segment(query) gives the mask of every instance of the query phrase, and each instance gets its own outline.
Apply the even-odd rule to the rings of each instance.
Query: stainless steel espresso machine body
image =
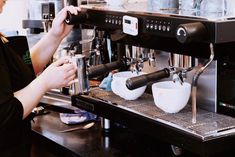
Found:
[[[145,3],[134,3],[115,8],[103,4],[87,5],[81,6],[82,10],[79,16],[68,16],[67,23],[90,25],[103,30],[109,32],[117,44],[118,50],[118,60],[113,62],[111,67],[105,70],[122,67],[123,63],[130,66],[139,62],[132,56],[130,61],[128,58],[126,45],[140,47],[147,49],[148,58],[145,63],[151,63],[149,67],[145,65],[140,67],[149,72],[151,77],[145,77],[146,83],[150,84],[160,78],[159,71],[162,73],[164,68],[179,74],[181,80],[192,83],[194,93],[186,107],[178,113],[174,114],[168,114],[163,112],[154,105],[152,95],[147,92],[137,100],[133,101],[129,101],[122,99],[111,92],[105,91],[98,88],[91,88],[88,95],[76,95],[72,96],[72,105],[84,109],[143,132],[164,141],[178,146],[203,156],[229,150],[234,146],[235,124],[235,118],[228,116],[228,114],[235,116],[234,108],[235,104],[233,91],[235,91],[233,71],[235,59],[234,51],[235,49],[235,32],[231,31],[235,25],[235,21],[233,15],[224,13],[219,14],[215,17],[210,15],[200,14],[195,10],[184,12],[180,9],[173,10],[149,10]],[[172,79],[166,71],[161,79]],[[101,69],[107,67],[104,65],[100,65]]]

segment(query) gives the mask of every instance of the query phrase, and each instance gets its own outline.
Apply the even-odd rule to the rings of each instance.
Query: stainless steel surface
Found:
[[[144,58],[143,51],[144,53],[144,48],[138,47],[136,46],[132,46],[132,54],[131,52],[132,56],[130,58],[131,62],[130,60],[130,69],[133,73],[134,72],[140,73],[138,72],[142,71],[144,64],[143,66]],[[129,52],[129,50],[126,51]]]
[[[46,33],[51,29],[52,25],[52,20],[49,20],[45,19],[47,20],[42,20],[43,28],[45,33]]]
[[[59,91],[51,91],[49,92],[48,92],[44,95],[40,101],[40,102],[45,104],[57,106],[58,107],[67,109],[71,110],[75,110],[78,108],[71,105],[71,97],[66,95],[61,94]]]
[[[72,56],[72,61],[77,67],[77,71],[76,78],[77,78],[73,84],[72,83],[71,90],[71,95],[73,95],[77,94],[82,93],[82,94],[88,92],[89,90],[89,85],[87,73],[86,68],[86,63],[85,56],[83,55],[77,54],[79,55]]]
[[[197,110],[196,106],[197,102],[196,99],[197,101],[197,90],[198,80],[200,76],[209,66],[212,62],[214,58],[214,45],[212,44],[210,44],[210,50],[211,54],[209,60],[205,63],[204,64],[195,74],[193,77],[192,84],[192,123],[196,123],[196,116]]]
[[[105,118],[101,118],[101,125],[102,129],[106,129],[104,130],[109,129],[110,129],[110,120]]]
[[[91,89],[90,95],[93,97],[111,102],[118,107],[123,109],[154,120],[171,126],[181,130],[181,131],[186,132],[192,135],[200,138],[203,140],[208,140],[229,135],[235,135],[235,119],[231,117],[207,111],[202,109],[197,109],[198,116],[197,120],[195,124],[192,123],[192,116],[191,118],[192,113],[190,105],[187,105],[183,110],[178,113],[174,114],[168,114],[162,111],[154,104],[152,95],[148,94],[145,94],[135,101],[128,101],[121,98],[115,95],[111,92],[108,92],[98,88]],[[169,106],[170,108],[170,103]]]
[[[217,69],[217,61],[212,61],[212,62],[206,70],[201,74],[200,79],[198,82],[197,105],[198,107],[212,112],[216,112],[216,103],[217,83],[216,85],[217,79]],[[154,60],[155,67],[152,67],[147,64],[145,64],[143,71],[144,72],[151,73],[155,71],[159,70],[163,68],[169,67],[169,55],[171,55],[171,53],[164,52],[158,51],[158,53],[155,53]],[[195,63],[188,63],[196,66],[190,71],[187,74],[184,81],[190,83],[192,83],[192,79],[197,70],[201,67],[197,65],[202,65],[205,61],[205,59],[195,58],[191,57],[193,58],[189,59]],[[160,81],[168,80],[172,80],[173,78],[171,77],[169,78],[163,79]],[[188,103],[191,104],[191,102]],[[180,55],[175,55],[178,56]]]
[[[198,81],[197,98],[197,106],[203,109],[214,112],[217,112],[217,106],[216,108],[217,102],[217,89],[218,85],[217,81],[217,61],[213,61],[211,64],[200,77],[200,80]],[[205,61],[199,61],[200,63],[198,64],[203,64],[201,63]],[[196,71],[197,70],[193,71],[196,72]]]
[[[193,61],[191,56],[182,55],[178,54],[171,53],[170,55],[169,53],[169,65],[172,67],[186,68],[184,69],[192,67],[194,66]]]

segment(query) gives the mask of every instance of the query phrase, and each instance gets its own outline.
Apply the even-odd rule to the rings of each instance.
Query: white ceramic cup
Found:
[[[191,91],[191,84],[184,82],[182,86],[179,82],[174,83],[173,81],[164,81],[162,82],[154,83],[152,86],[152,92],[154,100],[155,105],[159,108],[167,113],[176,113],[183,109],[187,104],[188,101],[190,97]]]
[[[121,97],[126,100],[135,100],[141,96],[144,92],[146,88],[146,86],[140,87],[136,89],[132,90],[129,90],[126,86],[126,81],[129,77],[130,78],[137,76],[144,74],[146,74],[142,72],[141,71],[139,75],[135,72],[127,71],[122,71],[124,72],[120,72],[113,74],[113,79],[111,84],[111,88],[114,94],[115,94]]]

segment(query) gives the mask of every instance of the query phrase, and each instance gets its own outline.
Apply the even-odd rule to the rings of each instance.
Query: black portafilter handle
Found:
[[[192,23],[180,24],[177,29],[176,32],[176,36],[177,40],[181,43],[188,43],[193,42],[204,41],[206,40],[208,36],[208,32],[204,24],[200,22],[194,22]]]
[[[115,62],[108,63],[106,64],[102,64],[88,68],[87,70],[88,74],[88,78],[90,79],[95,77],[100,76],[107,73],[108,72],[112,71],[113,70],[118,69],[125,66],[123,62],[119,61],[115,61]]]
[[[85,22],[88,18],[88,14],[84,11],[79,12],[77,15],[75,15],[71,14],[68,10],[67,14],[67,18],[66,16],[65,23],[66,23],[70,25],[77,24]]]
[[[168,68],[164,68],[164,69],[157,71],[153,73],[147,74],[142,75],[130,78],[126,81],[126,85],[128,89],[133,90],[146,85],[150,82],[153,81],[157,81],[161,79],[166,78],[170,76],[170,70]]]

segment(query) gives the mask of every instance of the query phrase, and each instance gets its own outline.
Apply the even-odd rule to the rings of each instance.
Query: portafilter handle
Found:
[[[116,61],[114,62],[109,63],[105,64],[102,64],[88,68],[87,70],[88,74],[88,78],[90,78],[90,79],[95,77],[100,76],[104,74],[113,70],[121,68],[125,66],[126,65],[122,62],[120,61]]]
[[[142,75],[131,78],[130,78],[126,81],[126,85],[128,89],[133,90],[146,85],[151,81],[157,81],[161,79],[166,78],[170,76],[170,69],[166,68],[163,69],[158,71],[157,71],[153,73],[147,74]]]
[[[85,22],[88,18],[88,13],[87,15],[86,11],[82,11],[80,12],[76,15],[71,14],[68,10],[67,14],[67,18],[66,16],[65,23],[66,23],[70,25],[77,24]]]

